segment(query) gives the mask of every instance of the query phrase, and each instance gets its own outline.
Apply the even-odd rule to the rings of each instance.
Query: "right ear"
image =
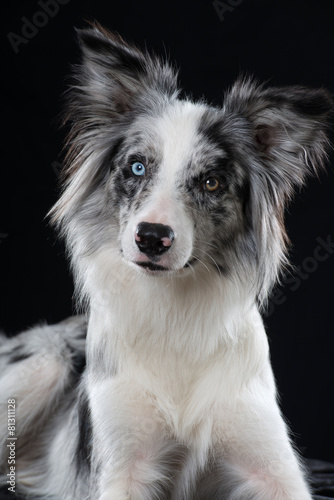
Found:
[[[80,64],[74,67],[72,84],[68,91],[64,118],[63,122],[69,127],[66,144],[67,152],[65,159],[65,167],[62,173],[64,193],[50,212],[53,222],[59,225],[64,218],[74,210],[84,195],[104,174],[103,164],[110,157],[110,153],[120,142],[125,130],[137,114],[150,113],[154,109],[165,104],[167,100],[176,98],[178,93],[176,73],[167,62],[163,62],[157,57],[141,51],[133,45],[126,42],[117,34],[113,34],[96,23],[90,29],[76,30],[82,55]]]
[[[91,29],[76,30],[82,52],[82,63],[76,76],[79,84],[77,97],[87,113],[91,116],[91,111],[98,115],[104,120],[116,119],[138,108],[145,111],[151,107],[151,103],[156,101],[159,97],[171,97],[177,94],[177,80],[175,72],[167,63],[163,62],[157,57],[141,51],[133,45],[126,42],[117,34],[112,33],[96,23]]]

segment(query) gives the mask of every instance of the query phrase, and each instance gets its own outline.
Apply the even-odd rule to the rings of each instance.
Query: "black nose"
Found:
[[[141,222],[143,223],[138,224],[136,231],[135,238],[136,243],[140,251],[147,255],[148,257],[153,258],[158,256],[169,250],[173,243],[174,237],[174,233],[171,227],[166,225],[155,223]]]

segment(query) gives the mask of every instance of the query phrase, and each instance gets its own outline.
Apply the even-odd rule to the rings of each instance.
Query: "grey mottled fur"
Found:
[[[221,448],[206,426],[201,439],[190,442],[186,425],[178,432],[163,414],[165,400],[158,404],[159,394],[144,391],[150,405],[143,408],[131,392],[138,417],[136,433],[147,417],[158,429],[147,459],[152,461],[151,477],[144,466],[131,468],[134,454],[124,430],[135,417],[116,412],[108,422],[106,410],[97,410],[93,402],[101,387],[121,373],[125,361],[117,358],[117,350],[126,357],[120,346],[136,347],[131,356],[146,360],[146,370],[152,365],[152,385],[167,362],[171,363],[162,381],[180,369],[180,385],[188,376],[190,385],[199,377],[200,367],[214,365],[221,345],[234,345],[224,365],[228,366],[234,351],[242,362],[236,375],[232,375],[235,363],[231,361],[231,380],[240,377],[240,388],[256,369],[256,347],[247,344],[252,335],[239,333],[234,326],[252,308],[264,304],[282,266],[286,265],[287,238],[284,226],[284,209],[295,189],[303,185],[307,175],[322,168],[326,155],[328,118],[333,102],[326,91],[301,87],[267,88],[250,78],[240,78],[225,95],[220,108],[180,98],[176,73],[171,65],[128,44],[117,36],[96,25],[78,33],[82,54],[80,64],[74,68],[73,81],[68,93],[65,121],[69,127],[62,196],[51,212],[52,220],[66,240],[79,298],[90,316],[86,351],[88,368],[84,369],[83,352],[85,320],[80,318],[52,327],[38,327],[11,340],[1,339],[0,354],[4,369],[0,395],[2,412],[9,397],[17,397],[19,431],[24,445],[18,456],[17,479],[23,491],[54,499],[144,500],[154,499],[191,500],[253,500],[286,499],[284,491],[308,491],[303,482],[290,484],[288,469],[281,473],[287,483],[270,484],[271,472],[254,460],[256,473],[269,483],[261,486],[242,476],[249,463],[248,455],[241,457],[240,468],[228,460],[231,445]],[[165,149],[166,139],[157,124],[166,123],[166,129],[173,131],[173,117],[189,108],[193,114],[193,142],[185,147],[181,167],[170,173],[175,205],[182,206],[182,215],[193,223],[192,252],[177,270],[193,273],[193,283],[172,276],[175,269],[150,281],[126,267],[122,237],[132,219],[153,199],[169,156]],[[208,325],[221,310],[229,310],[221,328],[206,337],[203,315],[208,314]],[[139,160],[146,166],[146,175],[140,179],[131,173],[131,164]],[[179,417],[190,419],[203,402],[195,398],[190,409]],[[229,423],[222,434],[226,440],[233,434],[233,417],[222,415]],[[209,194],[205,188],[207,179],[219,179],[219,189]],[[268,370],[267,384],[270,388],[272,411],[276,412],[273,380]],[[151,298],[137,311],[131,294],[137,286],[139,305],[145,296]],[[108,330],[109,313],[113,310],[114,318],[123,311],[116,328]],[[131,326],[110,348],[113,336],[124,324]],[[219,367],[213,369],[212,392],[219,388]],[[122,491],[121,472],[129,467],[128,486]],[[215,302],[215,295],[206,299],[216,287],[225,303]],[[206,412],[204,408],[192,432],[201,427]],[[294,467],[299,471],[291,447],[286,446]],[[146,444],[140,441],[140,456],[146,456]],[[121,410],[128,400],[126,391],[119,402]],[[48,363],[37,362],[44,352]],[[138,373],[138,378],[144,386],[145,376]],[[235,391],[232,386],[228,398],[233,398]],[[36,421],[40,438],[36,440]],[[147,289],[149,283],[153,284],[153,292]],[[155,409],[149,416],[147,407]]]

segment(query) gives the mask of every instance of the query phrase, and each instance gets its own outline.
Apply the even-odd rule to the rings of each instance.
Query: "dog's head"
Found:
[[[104,250],[119,254],[124,261],[141,273],[157,275],[184,275],[200,268],[219,273],[223,279],[237,280],[253,290],[260,300],[264,299],[277,276],[278,269],[285,261],[287,239],[283,222],[284,206],[296,187],[302,185],[307,174],[322,166],[325,155],[327,119],[332,107],[331,97],[323,90],[312,90],[300,87],[274,88],[267,89],[249,79],[240,79],[225,96],[222,107],[214,107],[179,97],[175,73],[170,65],[126,43],[120,37],[97,26],[78,32],[82,53],[82,60],[75,73],[75,81],[70,91],[66,119],[70,123],[65,188],[62,196],[53,210],[53,216],[67,235],[70,246],[77,258]]]

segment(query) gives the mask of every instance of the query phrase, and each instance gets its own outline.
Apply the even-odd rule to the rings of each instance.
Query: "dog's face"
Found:
[[[75,75],[75,84],[70,95],[67,118],[71,123],[67,172],[68,178],[63,196],[53,210],[54,217],[68,235],[70,248],[75,252],[77,259],[86,254],[93,255],[102,248],[117,251],[124,261],[139,272],[151,275],[181,275],[205,268],[209,273],[216,272],[223,279],[233,279],[253,290],[260,300],[265,298],[285,257],[286,237],[283,222],[284,202],[291,197],[294,187],[302,184],[309,170],[322,165],[326,140],[325,129],[332,102],[327,93],[298,87],[264,89],[250,80],[239,80],[226,95],[222,107],[217,108],[179,98],[175,74],[168,64],[141,52],[99,26],[79,33],[83,57],[82,63]]]
[[[247,177],[231,156],[227,129],[224,142],[222,134],[215,138],[213,132],[215,125],[224,126],[224,119],[213,109],[184,101],[177,101],[159,112],[156,116],[140,117],[130,126],[113,159],[113,168],[108,184],[108,195],[114,212],[116,206],[119,220],[119,247],[125,261],[144,272],[152,274],[189,272],[196,265],[214,266],[219,272],[228,267],[223,250],[225,242],[232,241],[245,225],[244,205],[247,199]]]

